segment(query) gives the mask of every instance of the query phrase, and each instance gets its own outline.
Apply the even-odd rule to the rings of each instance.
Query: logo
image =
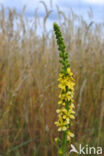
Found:
[[[92,155],[93,154],[102,155],[103,151],[102,147],[90,147],[87,145],[86,145],[83,147],[80,143],[78,151],[75,146],[71,144],[71,150],[70,148],[69,154],[73,152],[78,154],[82,154],[86,155],[87,154],[91,154]]]

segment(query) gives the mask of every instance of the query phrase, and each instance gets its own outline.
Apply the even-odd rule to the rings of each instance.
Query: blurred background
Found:
[[[69,53],[69,60],[71,65],[71,69],[74,74],[75,84],[76,82],[74,99],[75,103],[76,118],[73,124],[72,130],[76,137],[71,141],[78,149],[79,144],[93,146],[104,146],[104,1],[102,0],[57,0],[46,0],[42,1],[36,0],[13,0],[0,0],[0,156],[57,156],[57,151],[54,138],[59,135],[54,124],[57,118],[56,110],[58,101],[59,88],[57,88],[58,84],[57,80],[60,69],[59,58],[55,37],[53,30],[53,22],[56,22],[60,25],[67,49]]]

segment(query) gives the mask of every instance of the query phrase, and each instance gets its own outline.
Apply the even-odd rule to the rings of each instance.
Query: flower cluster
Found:
[[[58,131],[67,131],[67,140],[70,141],[71,137],[75,136],[69,131],[70,124],[71,126],[72,119],[76,118],[74,116],[75,113],[74,110],[73,98],[74,88],[74,84],[73,75],[71,71],[70,72],[70,68],[67,68],[67,74],[65,75],[61,73],[59,76],[59,80],[58,78],[59,83],[58,87],[60,88],[60,92],[59,96],[60,100],[58,103],[59,107],[60,108],[55,111],[58,113],[58,120],[54,123],[57,125],[58,129]]]
[[[74,102],[73,98],[74,92],[74,85],[73,73],[71,71],[68,56],[68,52],[66,52],[66,48],[63,40],[64,40],[61,33],[59,26],[55,23],[54,24],[54,29],[57,41],[58,49],[59,50],[60,62],[62,64],[62,68],[59,75],[59,80],[58,78],[59,83],[58,87],[60,88],[60,92],[59,97],[60,101],[58,103],[59,108],[55,111],[58,113],[58,119],[55,123],[58,128],[58,131],[63,132],[64,136],[63,144],[65,144],[65,138],[68,141],[70,141],[72,136],[73,138],[74,136],[74,135],[71,131],[70,133],[70,129],[69,129],[72,124],[72,121],[75,117],[74,106],[73,102]],[[58,139],[56,138],[55,140],[57,141]]]

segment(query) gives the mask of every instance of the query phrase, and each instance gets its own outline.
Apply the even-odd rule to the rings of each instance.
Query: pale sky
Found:
[[[43,1],[47,4],[48,8],[53,10],[53,11],[47,22],[48,23],[48,27],[50,27],[51,23],[55,20],[56,20],[56,5],[58,5],[60,9],[66,13],[66,14],[69,13],[70,9],[72,8],[72,9],[76,14],[84,16],[85,19],[88,20],[88,12],[89,8],[92,8],[94,16],[93,20],[96,22],[101,23],[99,22],[104,22],[104,0],[52,0],[45,0]],[[35,8],[38,8],[38,14],[41,19],[45,16],[45,10],[43,6],[40,2],[42,0],[0,0],[0,4],[3,4],[6,9],[8,7],[12,9],[15,8],[16,8],[18,12],[22,12],[21,11],[24,5],[26,5],[26,16],[30,18],[32,18],[34,14]],[[50,5],[50,1],[52,1],[53,7],[51,6]]]
[[[100,13],[100,16],[103,16],[104,16],[104,0],[44,0],[45,3],[49,6],[50,6],[50,1],[52,1],[53,5],[54,8],[56,5],[57,4],[61,9],[62,7],[63,11],[67,9],[65,8],[70,8],[74,9],[77,13],[79,8],[80,12],[84,10],[87,11],[87,8],[91,7],[97,16],[99,16]],[[44,11],[44,9],[42,5],[43,4],[38,3],[42,0],[0,0],[0,3],[4,5],[6,7],[15,8],[19,11],[22,10],[23,6],[26,5],[27,7],[27,12],[29,12],[32,16],[32,14],[37,7],[41,10],[39,11]],[[100,19],[101,17],[99,17]]]
[[[104,4],[104,0],[82,0],[89,3],[98,4]]]

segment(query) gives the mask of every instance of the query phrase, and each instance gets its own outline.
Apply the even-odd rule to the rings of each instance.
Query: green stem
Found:
[[[62,141],[62,149],[63,155],[61,156],[65,156],[66,154],[66,132],[63,132]]]

